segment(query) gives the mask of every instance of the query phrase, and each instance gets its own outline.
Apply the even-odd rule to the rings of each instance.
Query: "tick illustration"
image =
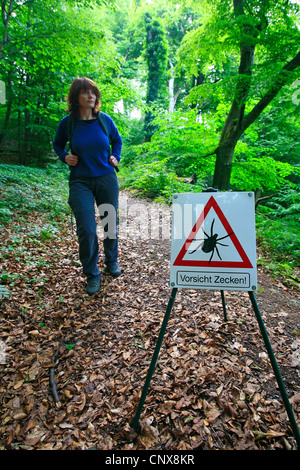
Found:
[[[219,257],[221,261],[222,260],[217,245],[225,246],[229,246],[224,244],[219,242],[219,241],[224,239],[232,235],[234,233],[233,232],[223,237],[219,238],[218,239],[218,234],[213,234],[213,228],[215,220],[214,218],[211,225],[210,233],[210,237],[204,230],[202,226],[202,229],[204,233],[204,235],[208,238],[201,239],[202,243],[201,243],[193,250],[189,252],[191,254],[195,252],[200,248],[201,248],[204,253],[208,253],[212,252],[209,262],[209,265],[213,257],[215,251],[215,249]],[[195,238],[194,240],[200,240]]]

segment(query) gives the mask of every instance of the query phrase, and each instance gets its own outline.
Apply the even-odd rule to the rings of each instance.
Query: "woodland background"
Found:
[[[299,1],[245,0],[131,0],[97,1],[1,0],[0,49],[0,184],[1,261],[0,294],[3,310],[1,336],[13,360],[3,371],[1,430],[6,448],[70,448],[97,445],[103,448],[121,448],[124,436],[116,435],[116,426],[133,414],[146,366],[133,384],[124,385],[120,375],[141,365],[155,342],[160,320],[156,320],[158,299],[164,304],[167,295],[159,280],[168,268],[169,248],[151,241],[135,246],[128,239],[121,248],[123,262],[131,273],[116,289],[117,298],[108,292],[110,281],[104,282],[101,312],[110,319],[106,325],[99,324],[95,302],[81,294],[76,242],[71,232],[67,199],[68,170],[54,155],[52,143],[59,120],[66,114],[65,97],[71,82],[77,76],[88,76],[98,83],[102,97],[102,110],[112,116],[124,141],[119,177],[121,189],[134,198],[140,197],[145,205],[153,200],[157,208],[168,207],[174,192],[200,192],[212,186],[220,190],[254,191],[256,196],[256,225],[261,289],[257,294],[264,302],[269,321],[281,338],[275,346],[286,370],[294,406],[298,403],[299,336],[300,228],[300,56]],[[214,308],[220,308],[219,299],[207,293],[204,299],[206,316],[195,326],[204,300],[193,293],[191,298],[184,297],[178,307],[186,333],[175,325],[166,341],[172,359],[162,358],[171,374],[162,374],[156,387],[163,416],[171,420],[169,430],[153,404],[153,414],[144,425],[145,436],[134,448],[292,448],[290,432],[282,417],[284,413],[274,399],[273,385],[262,391],[262,385],[269,384],[269,370],[262,355],[258,367],[254,359],[258,345],[254,326],[249,321],[246,299],[231,298],[233,315],[238,313],[239,319],[224,325],[216,320]],[[56,373],[65,380],[59,386],[66,408],[57,413],[45,398],[51,359],[60,346],[60,361]],[[214,358],[223,357],[225,347],[226,362],[213,373],[216,363],[204,364],[201,381],[206,387],[201,399],[184,372],[192,366],[197,378],[194,352],[203,350],[204,358],[209,350]],[[172,369],[178,369],[180,378],[176,385],[185,383],[185,399],[172,392]],[[110,353],[115,367],[113,377],[97,370],[96,364],[110,364]],[[84,372],[85,363],[96,368],[88,384],[77,380]],[[119,328],[123,333],[123,372],[118,369]],[[133,338],[125,323],[134,324],[137,310],[141,316],[138,331]],[[240,410],[233,410],[235,393],[246,383],[246,392],[239,394]],[[117,304],[127,315],[119,325],[119,317],[111,318]],[[153,289],[153,297],[149,306],[143,276]],[[65,291],[67,274],[79,293]],[[96,405],[102,402],[102,424],[96,425],[93,420],[100,413]],[[178,336],[184,347],[182,362],[174,338]],[[224,373],[228,374],[229,393],[221,384]],[[185,348],[185,333],[191,338],[192,350]],[[247,329],[248,341],[244,350],[240,342]],[[92,327],[94,336],[89,343],[84,335]],[[104,342],[100,349],[98,331],[104,331]],[[166,383],[169,399],[164,409]],[[206,346],[198,347],[199,338],[204,339]],[[93,422],[85,434],[84,423]],[[104,441],[99,445],[99,431]],[[197,411],[205,415],[201,421]]]
[[[121,185],[155,199],[170,202],[172,193],[180,191],[201,191],[209,186],[224,189],[255,191],[257,200],[257,219],[258,237],[272,255],[271,267],[278,260],[281,273],[293,278],[293,268],[299,264],[299,176],[300,172],[299,111],[300,96],[299,67],[299,1],[228,0],[220,2],[187,0],[179,2],[162,0],[128,1],[25,1],[2,0],[2,17],[0,41],[0,77],[6,95],[0,101],[0,158],[3,163],[44,167],[47,162],[57,160],[53,153],[52,144],[58,122],[65,114],[65,95],[74,76],[88,76],[95,80],[101,90],[103,110],[113,116],[124,140],[122,159]],[[9,217],[9,207],[2,200],[0,210],[4,217]],[[197,184],[186,186],[187,177]]]

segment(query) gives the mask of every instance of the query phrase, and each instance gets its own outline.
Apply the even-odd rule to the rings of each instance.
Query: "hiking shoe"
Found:
[[[87,280],[87,292],[89,296],[93,295],[99,291],[100,289],[101,278],[100,276],[96,276]]]
[[[106,267],[104,271],[109,273],[110,274],[114,277],[116,277],[120,276],[122,272],[120,268],[117,263],[113,265],[111,265]]]

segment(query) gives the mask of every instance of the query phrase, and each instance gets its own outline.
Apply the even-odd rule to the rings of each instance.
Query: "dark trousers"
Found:
[[[79,245],[79,257],[83,268],[83,272],[88,279],[100,274],[98,266],[99,248],[95,215],[95,201],[99,209],[101,222],[109,221],[104,227],[104,238],[103,243],[105,258],[105,264],[108,266],[116,263],[118,255],[117,220],[117,215],[119,191],[119,186],[116,174],[114,172],[100,177],[74,178],[70,179],[69,186],[69,203],[75,215]]]

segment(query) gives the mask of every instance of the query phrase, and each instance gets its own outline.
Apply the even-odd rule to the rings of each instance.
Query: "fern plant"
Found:
[[[294,218],[300,214],[300,188],[293,188],[287,185],[280,190],[276,196],[266,203],[266,206],[273,210],[268,213],[269,217],[273,219],[280,218]]]

